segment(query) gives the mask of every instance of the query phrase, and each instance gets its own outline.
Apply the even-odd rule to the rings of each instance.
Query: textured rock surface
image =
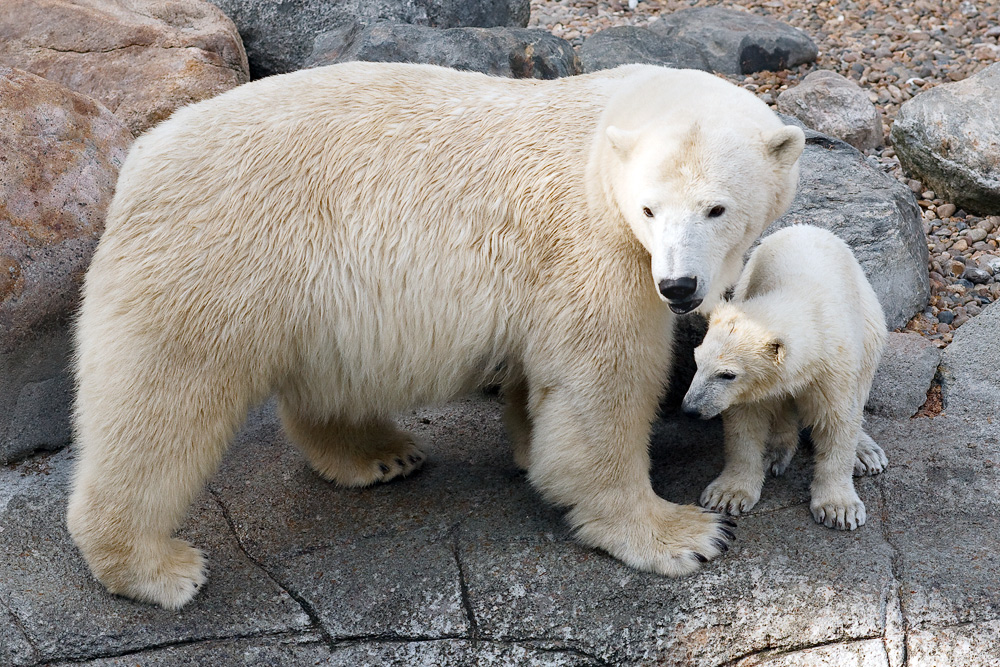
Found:
[[[807,223],[829,229],[850,245],[878,296],[890,329],[899,328],[926,305],[929,297],[928,252],[917,203],[910,190],[866,161],[862,154],[847,144],[815,132],[807,132],[806,148],[801,159],[799,190],[789,212],[767,230],[765,235],[791,224]]]
[[[907,333],[890,333],[887,345],[875,377],[866,407],[867,411],[887,417],[906,418],[913,416],[925,402],[927,392],[936,373],[941,360],[941,351],[932,343],[917,334]]]
[[[778,96],[777,107],[780,112],[797,118],[809,127],[850,144],[861,151],[882,145],[883,141],[881,120],[878,111],[865,92],[854,82],[832,71],[818,70],[807,75],[800,84],[784,91]]]
[[[646,28],[641,27],[621,26],[600,31],[588,38],[580,49],[580,58],[584,72],[592,72],[633,63],[652,64],[680,68],[710,70],[708,61],[701,51],[698,45],[681,39],[666,38]]]
[[[972,212],[993,215],[1000,214],[1000,62],[962,81],[941,85],[918,95],[901,106],[891,130],[892,143],[904,169],[952,202]]]
[[[1000,305],[995,302],[957,331],[952,343],[945,351],[942,371],[946,392],[945,410],[950,414],[961,412],[973,415],[992,415],[998,423],[996,429],[1000,434]]]
[[[307,67],[357,60],[361,61],[426,63],[506,77],[551,79],[576,74],[580,71],[579,60],[569,43],[544,31],[519,28],[463,28],[441,29],[397,23],[380,22],[366,27],[356,23],[346,28],[325,33],[317,37],[312,53],[305,63]]]
[[[699,45],[712,71],[729,74],[748,74],[763,70],[780,70],[815,61],[817,54],[817,46],[804,32],[775,20],[742,11],[717,7],[685,9],[671,13],[648,25],[649,29],[666,38],[680,40]]]
[[[104,215],[112,195],[119,168],[133,136],[113,114],[94,100],[21,70],[0,67],[0,198],[0,463],[25,455],[37,448],[60,447],[69,441],[68,410],[71,387],[65,372],[69,351],[67,322],[77,303],[79,285],[103,226]]]
[[[203,0],[5,0],[0,17],[0,63],[24,69],[96,99],[115,113],[136,135],[169,116],[178,107],[213,96],[248,80],[248,69],[242,43],[233,23],[212,5]]]
[[[440,28],[471,27],[526,27],[529,17],[530,4],[529,0],[412,0],[303,0],[293,3],[280,3],[267,0],[210,0],[234,20],[246,47],[253,79],[302,68],[312,52],[314,40],[321,34],[331,31],[347,30],[355,22],[366,25],[382,21],[400,22]]]

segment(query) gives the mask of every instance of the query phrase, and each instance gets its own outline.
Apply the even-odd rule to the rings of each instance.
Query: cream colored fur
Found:
[[[698,370],[684,401],[685,409],[707,418],[723,414],[727,463],[721,475],[702,493],[702,505],[735,515],[750,510],[759,500],[766,467],[776,474],[783,473],[798,444],[800,424],[811,426],[816,458],[811,505],[813,518],[829,527],[854,529],[866,522],[865,506],[855,492],[851,475],[880,473],[888,463],[882,450],[862,430],[863,410],[887,336],[883,312],[875,294],[848,246],[828,231],[805,225],[783,229],[765,238],[752,255],[734,291],[734,298],[713,311],[705,340],[695,351]]]
[[[784,211],[794,193],[803,133],[782,123],[752,95],[706,73],[639,66],[555,81],[507,80],[429,66],[352,63],[262,79],[181,111],[136,141],[125,165],[86,284],[77,330],[76,478],[68,513],[69,530],[94,573],[111,591],[175,609],[188,602],[205,579],[202,554],[173,535],[251,406],[276,392],[287,432],[321,476],[344,485],[365,485],[412,473],[424,459],[414,441],[391,422],[395,412],[467,392],[504,364],[508,425],[517,459],[545,499],[566,507],[579,538],[639,568],[681,576],[726,548],[724,519],[658,498],[649,482],[648,434],[671,362],[672,315],[658,293],[650,256],[676,255],[702,272],[717,291],[759,231]],[[665,211],[655,225],[693,224],[709,197],[731,202],[731,216],[702,226],[705,238],[689,252],[668,246],[640,213],[652,199]],[[629,148],[611,146],[613,127],[630,134]]]

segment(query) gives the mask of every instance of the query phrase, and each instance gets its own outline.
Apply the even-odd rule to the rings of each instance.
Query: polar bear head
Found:
[[[774,113],[752,94],[707,73],[676,69],[672,72],[656,72],[611,107],[602,130],[608,149],[601,151],[605,165],[605,191],[651,257],[652,278],[659,293],[676,314],[699,309],[707,314],[739,274],[744,254],[767,226],[788,209],[798,183],[798,159],[804,147],[804,134],[798,127],[784,126]],[[679,90],[686,80],[689,90]]]
[[[736,305],[722,302],[712,313],[708,332],[702,344],[694,350],[697,370],[682,405],[684,412],[706,419],[714,417],[733,405],[761,400],[784,390],[787,346],[785,341]]]

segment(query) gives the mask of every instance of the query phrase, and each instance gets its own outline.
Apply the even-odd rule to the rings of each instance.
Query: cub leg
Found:
[[[782,475],[786,470],[798,447],[800,436],[800,425],[793,401],[787,400],[776,411],[772,420],[771,433],[767,441],[767,450],[765,468],[776,476]]]
[[[531,412],[534,416],[529,479],[551,501],[572,508],[567,517],[582,542],[604,550],[633,567],[675,577],[695,571],[699,565],[725,551],[733,535],[726,526],[734,526],[722,516],[693,506],[679,506],[657,496],[650,485],[648,445],[650,425],[656,410],[657,386],[626,387],[616,392],[608,383],[589,378],[582,380],[571,379],[535,389],[538,385],[532,382]]]
[[[758,502],[764,480],[764,463],[765,445],[772,417],[772,410],[765,406],[757,405],[752,406],[736,405],[726,410],[723,414],[726,459],[723,471],[702,493],[700,501],[703,506],[737,516],[748,511]]]
[[[859,409],[854,416],[847,418],[829,412],[813,424],[812,435],[815,451],[815,464],[814,477],[811,487],[811,512],[817,522],[832,528],[853,530],[866,523],[866,509],[855,490],[852,477],[861,430],[861,417]]]
[[[234,382],[209,386],[196,377],[164,377],[166,366],[154,382],[143,383],[110,369],[117,361],[110,356],[98,365],[85,363],[86,372],[81,373],[76,409],[76,443],[78,462],[67,514],[68,529],[95,577],[113,593],[156,604],[169,609],[178,609],[191,599],[206,579],[203,554],[185,541],[171,537],[180,526],[191,502],[216,468],[227,445],[245,416],[248,405],[242,402],[249,392],[233,391]]]
[[[531,420],[528,410],[528,387],[526,381],[520,380],[504,386],[503,394],[505,403],[503,415],[506,428],[512,447],[515,464],[522,470],[528,470],[530,466],[531,433],[532,429]]]
[[[411,434],[398,429],[392,420],[376,417],[357,422],[340,419],[317,419],[302,415],[303,411],[285,396],[279,402],[279,412],[287,435],[303,453],[311,465],[324,479],[349,487],[361,487],[409,475],[423,465],[426,456],[417,446]]]
[[[887,456],[881,448],[863,430],[859,430],[859,435],[853,472],[854,476],[876,475],[884,471],[888,464]]]

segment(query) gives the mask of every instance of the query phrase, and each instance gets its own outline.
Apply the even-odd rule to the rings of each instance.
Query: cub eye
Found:
[[[716,377],[721,380],[730,381],[736,379],[736,374],[729,372],[721,372],[716,375]]]
[[[708,211],[708,217],[712,218],[716,218],[722,216],[726,210],[724,206],[720,205],[716,205]]]
[[[652,211],[649,207],[643,207],[642,211],[645,216],[649,218],[655,217]]]

